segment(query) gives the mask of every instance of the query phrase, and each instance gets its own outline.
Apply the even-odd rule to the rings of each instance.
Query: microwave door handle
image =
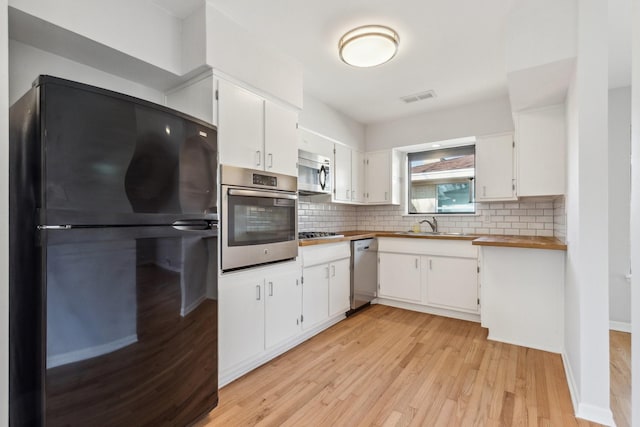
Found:
[[[322,190],[325,190],[327,177],[327,171],[324,165],[320,167],[319,174],[319,182]]]
[[[299,198],[296,194],[292,194],[273,192],[252,190],[238,189],[228,189],[228,196],[235,196],[254,197],[283,199],[296,200]]]

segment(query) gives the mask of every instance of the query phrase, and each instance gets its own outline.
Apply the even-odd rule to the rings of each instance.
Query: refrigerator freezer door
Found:
[[[46,371],[45,403],[46,425],[187,425],[217,403],[217,231],[181,231],[171,227],[121,228],[47,231],[44,253],[46,261],[45,297],[46,339],[43,348]]]
[[[200,216],[217,213],[217,152],[216,129],[143,103],[135,103],[107,92],[54,83],[46,83],[41,88],[43,152],[44,168],[42,172],[43,191],[39,206],[42,210],[41,224],[165,224],[174,217],[182,217],[186,214]]]

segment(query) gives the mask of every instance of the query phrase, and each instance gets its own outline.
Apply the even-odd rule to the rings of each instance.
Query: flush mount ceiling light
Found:
[[[397,51],[399,40],[398,34],[392,29],[388,27],[377,25],[366,25],[354,29],[346,33],[339,41],[339,52],[341,60],[350,65],[358,67],[373,67],[387,62],[394,57]]]

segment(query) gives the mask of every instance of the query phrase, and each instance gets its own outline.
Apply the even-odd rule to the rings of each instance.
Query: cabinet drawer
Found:
[[[470,240],[423,239],[417,238],[379,238],[379,252],[401,253],[415,255],[426,255],[447,256],[467,258],[478,258],[478,248],[472,245]]]
[[[318,245],[302,247],[300,250],[303,266],[306,267],[312,266],[320,264],[325,264],[337,260],[348,258],[351,256],[350,242],[339,242],[335,243],[321,244]]]

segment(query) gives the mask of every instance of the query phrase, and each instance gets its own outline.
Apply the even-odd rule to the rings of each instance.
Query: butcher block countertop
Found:
[[[527,248],[537,249],[560,250],[566,251],[567,245],[560,240],[554,237],[515,236],[499,235],[492,235],[477,238],[471,243],[474,245],[504,247]]]
[[[339,233],[345,237],[333,237],[309,240],[303,239],[299,240],[299,246],[309,246],[333,243],[378,237],[405,238],[457,240],[464,240],[471,241],[472,245],[507,247],[560,250],[566,250],[567,246],[557,238],[551,237],[517,236],[499,235],[453,234],[444,234],[432,235],[420,233],[406,233],[383,231],[345,231]]]

